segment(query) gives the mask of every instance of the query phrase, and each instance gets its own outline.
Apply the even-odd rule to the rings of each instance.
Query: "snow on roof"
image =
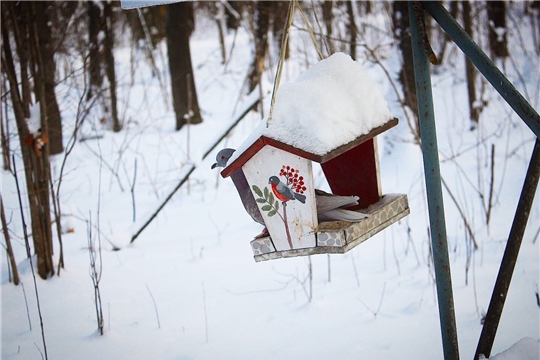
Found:
[[[323,155],[342,145],[349,143],[361,135],[369,133],[372,129],[384,124],[393,118],[386,102],[376,82],[371,78],[360,64],[344,53],[335,53],[326,59],[322,60],[300,75],[295,82],[281,85],[278,89],[273,115],[267,128],[265,118],[254,132],[235,153],[233,157],[236,158],[256,140],[263,135],[316,155]]]

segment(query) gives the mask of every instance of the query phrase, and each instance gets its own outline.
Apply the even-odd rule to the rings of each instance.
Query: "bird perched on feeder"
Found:
[[[246,211],[252,218],[256,222],[264,226],[266,225],[254,197],[249,188],[249,184],[242,170],[237,172],[232,174],[231,178],[240,196],[243,205]],[[218,152],[216,158],[216,162],[210,167],[213,169],[217,167],[225,167],[228,161],[234,152],[234,149],[226,148]]]
[[[304,204],[306,200],[306,196],[293,191],[287,186],[282,182],[281,182],[277,176],[271,176],[269,179],[269,183],[271,186],[273,192],[277,199],[281,201],[282,203],[286,202],[290,200],[297,200]]]
[[[355,222],[367,217],[368,215],[355,211],[343,209],[345,207],[358,205],[359,196],[337,196],[315,188],[315,193],[318,221],[342,221]],[[242,169],[230,175],[230,176],[240,196],[243,205],[247,213],[251,216],[253,220],[265,226],[265,223],[253,194],[250,189],[249,184]],[[278,176],[270,176],[269,183],[276,198],[283,202],[289,201],[295,199],[305,204],[306,196],[296,193],[279,180]],[[216,157],[216,162],[210,167],[213,169],[217,167],[226,167],[228,161],[236,150],[228,148],[219,151]]]

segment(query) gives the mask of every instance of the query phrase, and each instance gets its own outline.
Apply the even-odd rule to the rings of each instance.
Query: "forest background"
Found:
[[[325,56],[341,50],[360,62],[378,83],[400,125],[379,139],[382,181],[385,192],[407,192],[412,214],[348,254],[283,260],[254,264],[248,242],[261,231],[243,212],[233,186],[209,170],[217,149],[227,146],[238,147],[268,110],[287,12],[288,2],[189,2],[124,11],[118,2],[2,2],[2,225],[6,255],[2,261],[2,356],[6,358],[90,358],[95,355],[129,357],[142,354],[159,358],[217,358],[227,349],[230,358],[256,357],[277,358],[338,357],[343,358],[397,356],[432,359],[441,355],[441,348],[418,127],[407,2],[347,1],[301,2]],[[463,357],[472,356],[491,293],[535,137],[427,14],[427,35],[440,64],[432,68],[435,103],[460,344]],[[537,110],[540,99],[540,2],[455,1],[443,3]],[[536,198],[494,350],[500,352],[524,337],[539,338],[538,246],[540,209]],[[285,56],[284,81],[291,81],[319,60],[302,15],[296,14]],[[324,188],[324,178],[320,171],[316,181]],[[240,118],[240,125],[221,137]]]

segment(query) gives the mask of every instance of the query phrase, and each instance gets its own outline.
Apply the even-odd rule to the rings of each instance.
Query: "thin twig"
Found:
[[[36,343],[35,342],[33,343],[36,348],[40,354],[42,360],[44,357],[42,352]]]
[[[0,216],[2,227],[3,232],[6,244],[6,253],[8,257],[8,270],[11,270],[9,278],[11,282],[11,271],[13,274],[13,281],[15,285],[18,285],[20,281],[19,279],[19,275],[16,262],[11,243],[11,240],[7,226],[7,222],[6,220],[3,202],[2,196],[0,193]]]
[[[22,203],[21,193],[18,179],[17,175],[17,171],[15,159],[14,155],[12,155],[13,173],[15,180],[19,203],[20,209],[22,226],[24,235],[27,253],[30,265],[33,278],[35,294],[36,296],[37,308],[40,321],[41,332],[43,345],[44,347],[45,359],[49,360],[48,359],[43,321],[40,304],[36,278],[34,269],[33,260],[31,256],[29,243],[26,223],[25,221]]]
[[[136,182],[137,172],[137,158],[135,158],[134,167],[133,181],[132,182],[130,192],[131,190],[132,206],[133,218],[133,222],[137,221],[136,220],[136,207],[134,190]]]
[[[160,320],[158,310],[155,299],[147,283],[146,286],[146,287],[152,300],[156,316],[158,327],[160,329],[161,329]]]
[[[328,270],[327,268],[328,272],[327,272],[328,274],[328,281],[330,284],[331,280],[331,259],[330,254],[327,254],[327,260]]]
[[[53,212],[55,216],[55,220],[58,240],[59,242],[59,258],[57,271],[57,275],[60,276],[61,269],[64,268],[63,245],[62,237],[61,220],[61,216],[59,206],[59,202],[58,195],[55,191],[53,183],[52,172],[49,172],[49,179],[51,198],[53,205]]]
[[[311,257],[312,256],[308,256],[308,260],[309,278],[309,302],[311,302],[313,297],[313,274]]]
[[[376,310],[374,311],[368,306],[359,298],[358,299],[363,306],[370,312],[372,313],[375,318],[376,318],[381,309],[386,287],[386,281],[383,286],[378,306]]]
[[[351,253],[351,257],[354,273],[358,288],[359,286],[360,288],[360,283],[358,274],[354,258],[354,253]]]
[[[28,322],[29,324],[29,330],[32,331],[32,327],[31,318],[30,316],[28,303],[26,294],[24,286],[24,283],[21,282],[21,286],[23,291],[23,295],[25,302],[26,309]]]
[[[395,239],[396,238],[392,237],[392,250],[394,259],[396,263],[396,266],[398,271],[398,275],[402,274],[401,273],[400,265],[398,257],[396,253],[395,244]]]
[[[209,340],[208,333],[208,321],[206,303],[206,298],[205,291],[204,282],[202,282],[203,304],[204,308],[205,326],[205,334],[206,342],[207,344]]]
[[[494,187],[495,157],[495,144],[492,144],[491,149],[491,169],[490,184],[489,195],[486,214],[486,225],[488,225],[489,226],[493,204],[493,191]]]
[[[96,265],[96,257],[93,240],[92,229],[92,225],[91,212],[89,215],[89,219],[87,223],[87,229],[88,245],[90,264],[90,275],[93,285],[94,295],[94,299],[98,329],[101,335],[103,335],[103,318],[99,285],[101,274],[97,272]]]
[[[84,85],[82,94],[78,101],[77,108],[75,126],[67,144],[58,175],[58,182],[55,191],[54,189],[52,177],[52,172],[49,173],[50,179],[50,185],[54,212],[56,220],[56,227],[60,250],[57,273],[60,275],[60,269],[64,267],[63,245],[62,236],[61,221],[60,223],[61,215],[60,191],[68,156],[70,155],[77,141],[79,130],[85,118],[96,99],[94,97],[89,104],[85,101],[87,90],[86,72],[83,71],[83,81]],[[85,65],[88,57],[86,57],[84,61]],[[87,107],[84,105],[90,105]]]
[[[451,198],[459,212],[463,220],[467,230],[473,242],[474,246],[474,250],[478,250],[478,245],[473,231],[471,228],[469,223],[466,217],[457,200],[449,188],[446,182],[443,177],[441,177],[441,181]]]
[[[419,134],[418,129],[414,126],[415,122],[409,115],[409,113],[406,108],[406,101],[401,96],[397,86],[394,81],[389,72],[386,68],[378,58],[374,50],[365,45],[366,49],[370,54],[374,62],[382,69],[386,76],[391,86],[394,91],[403,111],[410,129],[414,137],[416,145],[421,143]]]

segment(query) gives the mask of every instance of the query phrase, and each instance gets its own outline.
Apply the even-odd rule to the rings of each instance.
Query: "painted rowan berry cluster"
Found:
[[[289,166],[283,165],[279,175],[285,177],[287,181],[287,185],[290,185],[293,191],[297,193],[302,194],[306,191],[306,187],[304,183],[304,177],[299,175],[299,170],[293,168]]]

